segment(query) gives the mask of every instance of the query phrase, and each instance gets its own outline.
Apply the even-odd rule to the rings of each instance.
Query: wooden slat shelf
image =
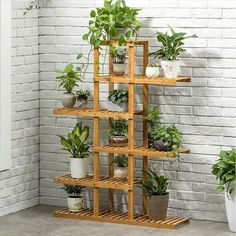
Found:
[[[58,210],[54,212],[54,216],[58,217],[76,219],[84,220],[88,220],[104,222],[115,223],[122,224],[137,225],[149,227],[162,228],[173,229],[184,225],[189,223],[189,219],[184,217],[173,216],[169,216],[164,220],[159,221],[151,220],[149,219],[147,215],[141,216],[143,215],[134,215],[134,219],[129,221],[127,213],[110,211],[100,211],[98,216],[94,216],[93,214],[93,210],[91,209],[84,209],[79,212],[71,212],[66,209],[61,209],[63,210]]]
[[[163,77],[155,77],[149,78],[145,76],[141,75],[135,75],[133,82],[132,79],[128,76],[130,75],[121,76],[109,75],[105,75],[107,76],[102,76],[94,77],[94,81],[99,82],[104,82],[123,83],[127,83],[154,85],[176,85],[177,83],[186,82],[191,82],[191,78],[189,77],[179,77],[175,79],[167,79]]]
[[[132,118],[133,116],[133,114],[131,114],[123,112],[113,112],[103,109],[105,110],[94,111],[94,109],[92,108],[83,108],[85,109],[79,108],[57,108],[53,110],[53,114],[55,115],[70,116],[78,116],[91,117],[116,118]],[[141,115],[144,113],[141,111],[136,111],[135,110],[134,115]]]
[[[147,40],[144,40],[140,39],[141,40],[132,40],[126,41],[126,46],[143,46],[150,41]],[[118,43],[118,41],[116,40],[111,40],[109,41],[101,41],[100,45],[104,46],[109,45],[117,45]]]
[[[77,179],[73,178],[69,175],[65,175],[60,177],[55,177],[54,180],[55,183],[64,184],[76,185],[80,185],[90,187],[106,188],[111,189],[117,189],[132,190],[134,185],[128,185],[128,181],[123,179],[119,179],[106,177],[101,177],[100,176],[99,181],[94,181],[94,177],[92,176],[88,176],[85,178],[81,179]],[[134,179],[134,180],[133,184],[136,184],[141,183],[142,180],[140,179]]]
[[[93,147],[93,152],[108,153],[129,154],[137,156],[145,156],[162,158],[166,157],[171,158],[175,158],[176,156],[176,154],[172,152],[164,152],[155,150],[155,149],[143,147],[144,146],[134,146],[134,148],[132,149],[127,148],[129,147],[114,147],[107,145],[103,146]],[[179,153],[190,153],[190,149],[184,148],[180,148],[179,151]]]

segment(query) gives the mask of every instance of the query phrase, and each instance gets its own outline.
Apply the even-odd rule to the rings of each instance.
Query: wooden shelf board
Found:
[[[129,154],[137,156],[145,156],[162,158],[166,157],[170,158],[174,158],[176,157],[175,153],[171,152],[164,152],[155,150],[155,149],[143,147],[144,146],[134,146],[134,148],[133,149],[129,149],[127,145],[127,147],[114,147],[107,145],[103,146],[93,147],[93,152],[108,153]],[[186,148],[180,148],[179,151],[181,153],[190,153],[190,150]]]
[[[184,217],[174,216],[169,216],[164,220],[159,221],[151,220],[149,219],[147,215],[143,216],[144,215],[135,215],[133,220],[128,220],[128,215],[127,213],[119,212],[108,211],[104,210],[105,211],[100,211],[99,216],[94,217],[92,209],[84,209],[78,212],[71,212],[66,209],[61,209],[63,210],[58,210],[54,212],[54,216],[56,217],[67,218],[85,220],[89,220],[103,222],[114,223],[123,224],[136,225],[150,227],[162,228],[173,229],[184,225],[189,223],[189,219]]]
[[[149,40],[145,40],[139,39],[141,40],[132,40],[126,41],[126,46],[142,46],[149,42]],[[109,45],[116,45],[118,44],[118,40],[112,40],[108,41],[101,41],[100,45],[104,46]]]
[[[85,109],[79,108],[57,108],[53,110],[53,114],[55,115],[70,116],[77,116],[94,117],[113,118],[132,118],[133,116],[133,114],[131,114],[123,112],[113,112],[103,109],[105,110],[94,111],[94,109],[92,108],[83,108]],[[134,115],[141,115],[144,113],[141,111],[135,111]]]
[[[93,176],[88,176],[85,178],[81,179],[77,179],[73,178],[69,175],[63,175],[65,176],[55,177],[54,179],[54,183],[65,184],[75,185],[79,185],[91,187],[95,187],[113,189],[119,189],[132,190],[134,186],[128,185],[128,181],[123,179],[119,179],[106,177],[100,177],[99,181],[95,182]],[[139,179],[135,179],[133,183],[134,184],[142,183],[141,182],[141,180]]]

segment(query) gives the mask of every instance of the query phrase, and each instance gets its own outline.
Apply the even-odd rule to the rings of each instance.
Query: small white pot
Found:
[[[146,76],[150,78],[151,77],[158,77],[160,73],[159,68],[160,67],[146,67]]]
[[[128,176],[128,167],[114,167],[114,178],[127,178]]]
[[[77,212],[81,210],[83,207],[83,200],[82,196],[77,196],[79,197],[69,197],[67,198],[68,206],[69,211],[73,212]]]
[[[128,112],[128,103],[121,103],[119,104],[113,103],[109,101],[107,101],[107,108],[109,111],[122,112]]]
[[[64,107],[67,108],[73,108],[75,104],[76,100],[76,99],[74,95],[75,94],[69,93],[63,93],[61,97],[61,101]]]
[[[227,215],[228,223],[230,230],[230,231],[235,232],[236,232],[236,193],[235,189],[231,195],[230,194],[229,200],[226,192],[225,195],[225,199],[226,211]]]
[[[71,177],[74,178],[85,178],[87,174],[88,158],[70,158],[70,163]]]
[[[120,75],[121,76],[125,74],[125,64],[123,63],[113,63],[113,71],[115,75]]]
[[[180,70],[180,65],[179,61],[175,60],[175,61],[168,60],[165,60],[161,61],[161,66],[164,73],[165,78],[172,79],[177,78],[178,74]]]
[[[88,100],[86,99],[78,99],[77,97],[76,102],[76,107],[83,108],[85,108],[87,106],[88,102]]]

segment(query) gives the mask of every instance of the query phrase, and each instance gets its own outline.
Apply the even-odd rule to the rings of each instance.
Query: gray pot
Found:
[[[73,108],[75,104],[76,100],[76,96],[75,98],[74,94],[70,93],[63,93],[61,99],[62,103],[65,108]]]
[[[165,220],[167,212],[168,205],[169,199],[169,194],[164,195],[160,196],[155,195],[151,196],[152,197],[148,199],[148,211],[149,219],[152,220]]]
[[[113,103],[109,101],[107,101],[107,108],[109,111],[120,112],[128,112],[128,103],[121,103],[119,104]]]
[[[157,140],[153,141],[153,146],[156,150],[161,151],[167,151],[168,149],[168,147],[166,146],[164,146],[164,142],[161,140]]]
[[[88,100],[86,99],[77,98],[76,101],[76,107],[83,108],[85,108],[87,106],[88,102]]]
[[[113,71],[115,75],[124,75],[125,73],[125,64],[124,63],[120,64],[122,63],[113,63]]]
[[[115,39],[115,40],[119,39],[119,37],[125,34],[127,30],[127,28],[116,28],[118,35],[116,36],[111,37],[111,39]]]

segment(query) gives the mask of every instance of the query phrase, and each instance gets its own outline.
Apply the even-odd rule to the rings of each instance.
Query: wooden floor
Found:
[[[123,224],[135,225],[151,227],[173,229],[178,227],[189,223],[189,219],[184,217],[181,217],[169,216],[164,220],[161,221],[149,220],[148,216],[136,215],[133,220],[128,220],[128,216],[127,213],[119,212],[117,212],[101,211],[98,217],[94,217],[93,214],[93,210],[91,209],[84,209],[79,212],[71,212],[66,209],[61,209],[63,210],[58,210],[54,212],[54,216],[57,217],[68,218],[84,220],[88,220],[104,222]]]

